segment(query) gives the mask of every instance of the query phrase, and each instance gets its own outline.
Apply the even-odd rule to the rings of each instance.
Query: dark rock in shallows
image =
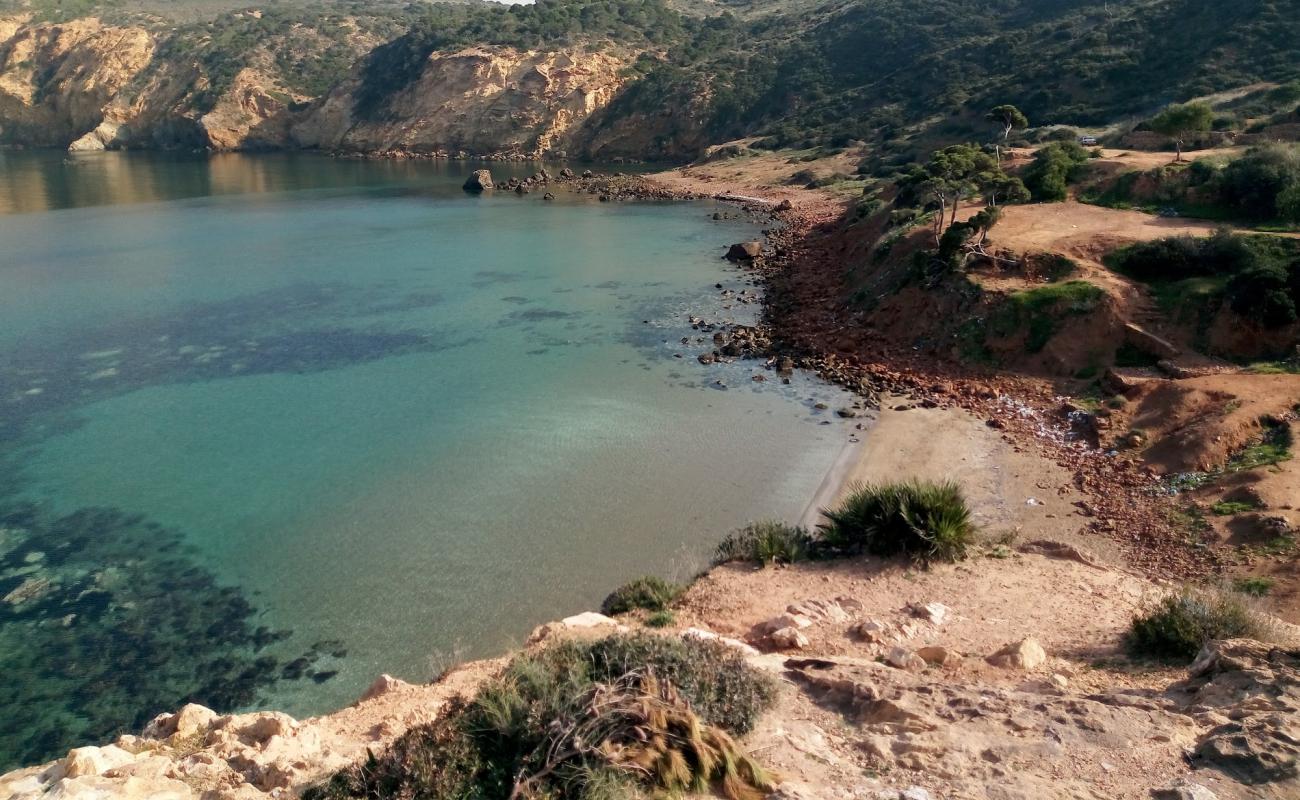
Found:
[[[493,180],[490,171],[486,169],[482,169],[474,171],[463,185],[463,189],[467,192],[474,193],[479,193],[492,190],[494,186]]]
[[[738,243],[731,245],[725,257],[729,260],[734,261],[751,261],[759,257],[762,251],[762,241],[750,241],[748,242]]]

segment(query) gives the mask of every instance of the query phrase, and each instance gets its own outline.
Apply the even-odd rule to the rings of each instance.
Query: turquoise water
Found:
[[[838,390],[805,376],[755,383],[761,361],[702,367],[694,358],[713,344],[687,317],[752,321],[758,308],[725,299],[717,288],[748,289],[747,276],[718,258],[726,244],[757,233],[751,223],[711,221],[708,203],[599,203],[586,196],[467,196],[458,189],[471,164],[339,161],[301,156],[226,156],[197,160],[109,153],[68,160],[57,154],[0,153],[0,570],[1,707],[24,710],[0,727],[0,765],[30,759],[144,719],[187,698],[225,707],[274,706],[302,716],[350,703],[379,672],[427,680],[450,658],[489,654],[518,642],[538,623],[594,607],[610,588],[645,571],[686,579],[724,532],[758,516],[798,517],[851,434],[851,426],[813,407],[844,402]]]

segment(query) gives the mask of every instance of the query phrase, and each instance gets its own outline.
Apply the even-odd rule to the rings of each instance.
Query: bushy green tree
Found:
[[[1222,201],[1253,219],[1300,221],[1300,147],[1277,144],[1253,148],[1243,156],[1230,162],[1223,170],[1219,180],[1219,190]]]
[[[986,116],[988,121],[997,123],[1003,127],[1003,139],[1004,143],[1008,140],[1011,132],[1016,129],[1023,129],[1029,126],[1028,118],[1020,109],[1013,105],[1005,104],[997,106],[990,110]]]
[[[1195,133],[1210,131],[1214,118],[1214,113],[1211,107],[1202,101],[1183,104],[1176,104],[1168,106],[1149,121],[1152,130],[1170,137],[1174,140],[1176,148],[1176,162],[1182,161],[1182,149],[1186,138]]]
[[[1024,183],[1034,200],[1041,202],[1057,202],[1065,200],[1068,195],[1068,186],[1089,159],[1089,153],[1075,141],[1051,142],[1037,151],[1033,162],[1024,173]]]

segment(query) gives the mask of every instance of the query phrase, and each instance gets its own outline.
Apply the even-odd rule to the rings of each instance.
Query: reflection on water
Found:
[[[429,162],[392,159],[336,159],[313,153],[264,154],[256,157],[235,153],[209,155],[126,152],[65,153],[57,151],[17,151],[0,149],[0,213],[27,213],[85,206],[148,203],[214,195],[271,193],[312,189],[419,186],[428,180],[431,170]],[[500,163],[490,165],[495,176],[531,175],[541,164]],[[439,167],[439,175],[462,176],[483,165],[464,162],[443,162]]]

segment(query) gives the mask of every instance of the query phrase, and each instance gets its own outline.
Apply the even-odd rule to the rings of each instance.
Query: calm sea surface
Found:
[[[141,723],[189,698],[227,709],[272,706],[303,716],[351,702],[380,671],[426,680],[449,658],[489,654],[520,641],[536,623],[595,607],[609,589],[643,572],[686,579],[726,531],[758,517],[797,518],[850,436],[851,426],[813,404],[843,404],[839,391],[806,376],[754,383],[761,361],[702,367],[694,356],[708,348],[686,318],[752,320],[758,307],[731,303],[714,288],[748,289],[744,274],[718,258],[726,244],[758,233],[749,222],[714,222],[707,203],[599,203],[586,196],[467,196],[458,188],[473,165],[345,161],[303,156],[225,156],[195,160],[139,155],[0,152],[0,598],[0,767],[37,759]],[[497,177],[532,169],[492,165]]]

